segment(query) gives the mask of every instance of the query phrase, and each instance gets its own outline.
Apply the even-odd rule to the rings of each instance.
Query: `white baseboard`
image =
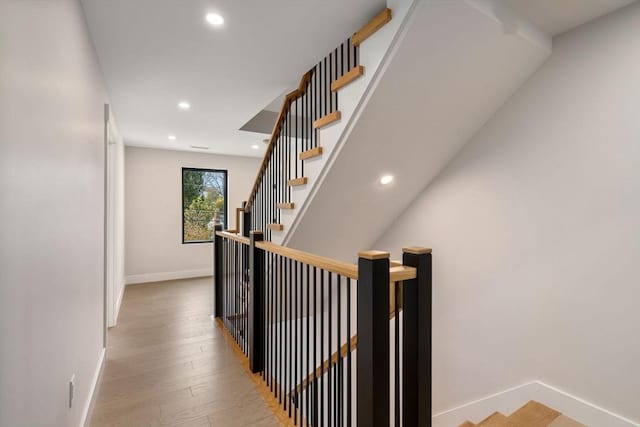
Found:
[[[446,411],[433,415],[433,427],[456,427],[468,420],[476,423],[497,411],[509,415],[531,399],[553,408],[569,417],[590,427],[640,427],[640,423],[635,422],[598,406],[583,399],[569,394],[557,388],[538,381],[533,381],[477,400]]]
[[[169,272],[152,273],[133,275],[126,276],[125,281],[126,285],[153,282],[173,280],[192,278],[213,276],[213,272],[211,268],[204,268],[206,269],[188,270]]]
[[[106,350],[105,348],[102,348],[100,354],[97,365],[95,373],[90,386],[89,394],[86,401],[84,406],[80,423],[80,427],[86,426],[88,422],[88,418],[94,399],[97,387],[98,381],[100,377],[105,360]]]

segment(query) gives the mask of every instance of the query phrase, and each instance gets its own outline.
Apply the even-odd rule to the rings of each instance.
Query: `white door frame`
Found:
[[[117,211],[119,204],[117,199],[118,175],[118,134],[109,110],[109,105],[105,104],[105,176],[105,243],[104,248],[105,252],[105,285],[104,294],[105,328],[115,327],[120,293],[117,291],[121,285],[119,276],[118,259],[119,252],[117,236]]]

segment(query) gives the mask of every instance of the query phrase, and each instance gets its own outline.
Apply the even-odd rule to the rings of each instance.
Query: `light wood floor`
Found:
[[[209,316],[212,311],[212,278],[164,282],[130,286],[126,288],[117,327],[111,329],[108,334],[107,358],[91,419],[91,426],[120,426],[124,427],[153,426],[213,427],[224,426],[280,426],[273,416],[218,327],[212,321]]]

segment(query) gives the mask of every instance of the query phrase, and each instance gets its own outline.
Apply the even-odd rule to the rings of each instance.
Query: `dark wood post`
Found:
[[[389,296],[390,277],[389,266],[389,253],[377,251],[359,252],[358,272],[357,323],[358,327],[357,374],[357,423],[359,427],[388,427],[390,414],[390,351]]]
[[[222,231],[222,225],[214,225],[214,300],[214,314],[216,318],[223,317],[223,303],[224,299],[223,294],[223,288],[224,280],[222,271],[223,269],[223,238],[217,235],[217,231]]]
[[[249,260],[250,276],[249,324],[249,350],[250,368],[253,373],[257,373],[262,371],[264,367],[264,342],[265,344],[264,329],[265,324],[264,313],[265,269],[265,251],[256,247],[256,242],[263,241],[264,239],[263,231],[253,230],[250,234]]]
[[[242,218],[242,229],[238,228],[238,232],[242,234],[245,237],[250,237],[251,223],[251,212],[247,210],[246,211],[246,206],[247,202],[245,200],[242,204],[243,211]]]
[[[416,268],[416,278],[403,282],[403,369],[403,400],[402,405],[403,425],[423,427],[431,426],[432,391],[432,266],[431,249],[416,247],[403,248],[403,265]]]

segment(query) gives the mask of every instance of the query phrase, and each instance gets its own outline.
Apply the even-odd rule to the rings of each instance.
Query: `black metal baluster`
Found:
[[[317,377],[316,372],[317,366],[317,346],[318,334],[314,332],[313,349],[313,391],[314,389],[313,398],[313,426],[318,427],[318,408]],[[315,332],[319,330],[317,311],[317,294],[318,290],[317,285],[317,269],[314,265],[313,270],[313,303],[314,325]]]
[[[347,278],[347,326],[347,343],[348,347],[347,358],[347,426],[351,427],[352,423],[352,376],[351,355],[352,351],[351,346],[351,278]]]
[[[333,372],[333,364],[331,356],[332,334],[332,274],[331,272],[328,272],[328,344],[327,348],[328,352],[328,357],[327,358],[329,362],[328,366],[327,385],[328,396],[327,399],[327,410],[328,408],[327,420],[331,423],[332,407],[332,398],[331,387],[332,381],[331,376]]]
[[[327,73],[328,72],[327,67],[327,57],[325,57],[324,60],[324,79],[322,85],[323,94],[324,106],[324,114],[322,115],[327,115],[328,113],[328,87],[327,82],[328,78]]]
[[[320,330],[320,368],[321,366],[320,375],[320,425],[324,427],[324,390],[325,378],[323,378],[324,374],[324,364],[323,360],[324,356],[324,287],[324,270],[320,270],[321,286],[320,301],[321,307],[320,311],[321,315]]]
[[[293,279],[292,272],[292,262],[289,258],[289,293],[288,291],[289,309],[288,321],[289,329],[289,339],[288,348],[289,352],[288,379],[287,386],[285,392],[285,397],[288,402],[289,413],[289,417],[291,418],[292,412],[290,396],[291,391],[292,375],[291,368],[293,365],[293,357],[292,344],[293,340],[292,331],[292,305],[292,283]]]
[[[288,176],[287,180],[290,180],[292,178],[291,159],[291,124],[289,119],[290,117],[290,109],[287,115],[287,164]],[[291,201],[291,186],[288,186],[288,197]]]
[[[305,374],[303,378],[306,379],[310,378],[310,318],[310,266],[306,264],[306,297],[307,295],[306,304],[306,316],[307,320],[306,335],[306,368],[304,372]],[[311,389],[307,381],[306,393],[305,397],[307,421],[307,426],[311,420],[310,409],[310,398],[309,394]]]
[[[292,367],[293,370],[292,375],[293,379],[292,383],[292,387],[290,389],[290,396],[293,396],[296,388],[297,378],[298,350],[297,344],[298,342],[298,330],[297,326],[298,304],[297,302],[298,294],[297,290],[298,286],[298,268],[299,264],[296,260],[294,263],[294,281],[293,298],[292,296],[293,304],[293,327],[294,331],[293,352],[293,359],[294,361]],[[298,424],[297,423],[297,410],[294,410],[293,414],[294,416],[294,425]],[[296,409],[298,406],[296,403]]]
[[[233,324],[236,343],[240,344],[239,343],[238,334],[238,326],[237,322],[238,318],[238,293],[237,272],[238,256],[235,241],[229,241],[232,247],[233,255],[233,265],[232,270],[234,287],[233,320]]]
[[[334,82],[338,77],[338,64],[337,59],[338,53],[338,49],[336,46],[334,57],[335,55],[336,59],[334,62]],[[333,91],[332,94],[334,98],[335,111],[336,110],[338,110],[338,91]]]
[[[280,259],[280,292],[278,295],[280,313],[280,317],[279,321],[280,325],[278,337],[278,345],[280,352],[278,359],[278,363],[277,367],[278,373],[276,377],[278,380],[278,403],[282,406],[282,386],[284,382],[282,378],[282,365],[284,358],[284,341],[283,337],[284,335],[282,319],[285,317],[282,314],[284,306],[284,301],[282,301],[282,297],[284,294],[284,260],[281,255],[277,257]]]
[[[300,264],[299,276],[300,280],[300,286],[298,298],[300,306],[299,317],[299,321],[297,321],[298,328],[300,333],[299,351],[299,372],[300,374],[295,384],[300,384],[302,380],[303,376],[303,371],[304,363],[303,365],[304,345],[303,320],[303,312],[304,288],[303,283],[304,265]],[[300,393],[298,393],[298,406],[300,414],[300,423],[302,426],[304,413],[303,410],[303,406]]]
[[[341,287],[342,280],[340,275],[337,275],[337,313],[336,311],[337,319],[336,349],[337,357],[337,370],[336,374],[337,378],[337,404],[338,420],[342,421],[342,388],[343,386],[341,370],[341,363],[342,359],[341,350]],[[341,421],[339,425],[342,425]]]

